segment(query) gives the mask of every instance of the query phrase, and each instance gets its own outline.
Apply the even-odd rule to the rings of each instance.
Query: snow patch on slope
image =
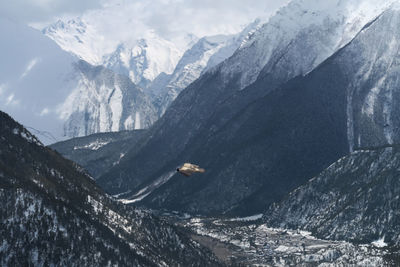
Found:
[[[384,242],[384,237],[381,238],[375,241],[371,242],[372,245],[378,248],[382,248],[387,246],[387,243]]]
[[[168,182],[176,173],[176,171],[172,171],[163,175],[149,185],[143,188],[136,193],[131,197],[126,199],[119,199],[119,201],[125,204],[130,204],[138,202],[142,200],[152,193],[153,191]]]
[[[102,142],[98,140],[96,140],[96,141],[83,146],[74,146],[74,150],[88,149],[91,150],[97,150],[106,145],[110,143],[110,141],[106,141]]]

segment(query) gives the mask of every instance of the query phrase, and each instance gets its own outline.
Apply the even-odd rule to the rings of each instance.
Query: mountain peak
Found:
[[[301,60],[293,70],[294,76],[303,75],[309,72],[334,53],[353,39],[364,26],[390,7],[395,0],[386,1],[382,0],[376,1],[368,0],[362,1],[350,0],[319,1],[315,0],[293,0],[277,11],[275,15],[271,16],[266,23],[250,36],[233,57],[222,66],[222,71],[226,76],[226,80],[239,76],[240,89],[243,89],[255,81],[264,67],[269,64],[273,65],[274,56],[279,50],[291,57],[291,53],[299,53],[300,47],[295,46],[301,42],[302,36],[306,36],[314,45],[312,61],[308,60]],[[284,52],[286,47],[288,51]]]

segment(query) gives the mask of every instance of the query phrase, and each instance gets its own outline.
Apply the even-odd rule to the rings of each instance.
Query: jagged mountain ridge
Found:
[[[81,59],[86,61],[94,65],[96,65],[101,62],[101,56],[99,56],[102,52],[90,45],[90,40],[95,37],[99,35],[94,27],[88,24],[80,18],[64,21],[60,19],[55,22],[42,30],[42,33],[49,37],[53,40],[64,50],[72,54],[77,55]]]
[[[154,96],[156,102],[159,107],[159,111],[160,117],[165,111],[169,105],[178,95],[178,94],[192,82],[198,78],[203,70],[207,67],[210,57],[223,47],[227,46],[227,42],[231,41],[232,37],[223,35],[219,36],[207,37],[202,38],[188,50],[184,54],[178,63],[173,73],[166,78],[160,77],[161,83],[155,81],[150,87],[151,92]]]
[[[137,85],[142,87],[146,87],[161,73],[171,74],[176,66],[180,58],[184,52],[173,43],[163,38],[152,30],[142,33],[142,36],[133,36],[133,40],[130,40],[114,45],[115,40],[104,40],[104,47],[98,44],[102,37],[97,28],[88,21],[80,17],[65,21],[60,20],[50,25],[42,30],[44,34],[53,40],[63,49],[71,53],[93,65],[102,65],[118,73],[127,76]],[[193,36],[187,37],[188,47],[197,39]],[[183,45],[184,49],[187,46]]]
[[[94,181],[76,164],[63,158],[55,152],[45,147],[23,127],[2,111],[0,117],[0,168],[1,228],[2,244],[0,248],[0,260],[2,265],[68,265],[72,266],[91,265],[122,265],[151,266],[185,264],[202,266],[212,264],[218,264],[211,255],[173,227],[144,211],[129,208],[117,203],[96,186]]]
[[[349,151],[347,131],[347,89],[350,78],[344,70],[351,72],[351,68],[337,63],[323,69],[328,64],[324,60],[343,47],[362,30],[364,26],[375,19],[387,7],[376,4],[371,8],[366,8],[364,4],[374,4],[368,0],[358,4],[353,1],[342,1],[312,6],[313,1],[294,1],[283,9],[257,32],[230,58],[216,68],[204,74],[181,93],[165,114],[148,133],[141,146],[125,156],[120,163],[98,180],[103,188],[114,194],[128,191],[137,192],[148,186],[183,162],[195,162],[209,170],[200,179],[184,180],[175,175],[165,184],[143,199],[142,203],[156,208],[163,207],[192,212],[216,213],[231,212],[257,213],[318,173]],[[305,75],[317,66],[320,71]],[[352,9],[347,10],[346,3],[353,3]],[[252,82],[255,76],[256,82],[243,89],[244,86]],[[133,167],[129,162],[135,162],[140,168]],[[293,79],[297,74],[307,76]]]
[[[225,80],[231,80],[235,75],[239,86],[242,89],[254,82],[261,76],[274,75],[278,77],[270,82],[272,83],[282,80],[288,80],[296,76],[307,74],[326,59],[348,43],[365,25],[378,16],[397,0],[381,0],[377,1],[367,0],[359,1],[353,0],[321,2],[314,0],[299,1],[295,0],[289,2],[286,6],[278,10],[275,16],[273,16],[241,46],[241,48],[231,59],[226,61],[221,68]],[[298,52],[308,51],[304,54]]]
[[[210,36],[199,39],[193,36],[188,36],[187,50],[182,52],[171,42],[163,39],[151,30],[144,33],[144,37],[131,43],[120,43],[113,52],[103,55],[101,60],[97,59],[100,52],[89,48],[95,37],[96,29],[81,18],[76,18],[65,22],[61,20],[43,29],[43,33],[51,38],[65,50],[79,57],[93,65],[101,65],[115,72],[129,77],[133,83],[144,89],[145,93],[149,95],[157,108],[160,116],[164,113],[166,109],[179,93],[204,72],[213,67],[232,55],[246,39],[250,33],[255,31],[261,22],[257,20],[246,27],[243,31],[236,35],[228,35]]]
[[[232,55],[261,25],[261,20],[257,19],[242,30],[239,34],[233,35],[221,35],[205,37],[202,38],[186,51],[178,63],[174,71],[171,75],[161,75],[151,84],[150,89],[151,92],[155,97],[156,106],[158,107],[160,116],[162,115],[172,102],[179,94],[184,89],[203,74],[216,66]]]

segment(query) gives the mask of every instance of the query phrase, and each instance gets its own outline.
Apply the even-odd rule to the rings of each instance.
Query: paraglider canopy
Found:
[[[192,175],[194,173],[204,173],[205,171],[205,169],[201,168],[197,165],[189,163],[184,163],[183,167],[177,168],[177,172],[178,172],[188,177]]]

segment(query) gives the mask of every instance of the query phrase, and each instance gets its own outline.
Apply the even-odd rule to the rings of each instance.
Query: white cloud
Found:
[[[35,25],[42,25],[49,22],[54,21],[58,18],[67,16],[71,17],[76,16],[80,16],[98,10],[107,10],[103,13],[97,13],[105,16],[103,18],[104,27],[110,29],[114,29],[113,26],[139,26],[139,30],[144,25],[135,25],[141,22],[161,32],[168,33],[178,32],[184,30],[197,33],[200,36],[211,33],[231,32],[237,31],[239,26],[252,20],[258,16],[272,11],[283,5],[289,0],[170,0],[58,0],[13,0],[11,1],[0,1],[0,16],[9,18],[26,24],[31,23]],[[111,15],[116,16],[109,25],[107,18]],[[138,28],[131,28],[132,32],[138,30]]]
[[[5,0],[0,2],[0,16],[8,18],[25,24],[37,21],[49,21],[64,14],[81,14],[87,10],[101,7],[103,1],[101,0],[27,0]]]
[[[12,102],[14,98],[14,94],[10,94],[7,99],[6,101],[6,105],[8,105]]]
[[[118,39],[125,39],[131,36],[137,35],[149,29],[155,29],[157,33],[166,38],[172,38],[185,32],[192,33],[201,37],[207,35],[236,33],[244,26],[260,16],[267,16],[288,1],[286,0],[248,0],[244,1],[234,0],[151,0],[132,1],[128,0],[105,1],[102,10],[93,10],[87,13],[82,17],[89,21],[108,36]],[[124,29],[124,31],[119,31],[119,29]]]
[[[30,61],[29,62],[26,67],[24,71],[21,76],[21,78],[23,78],[27,75],[28,75],[31,70],[36,66],[36,64],[40,62],[40,58],[35,58]]]
[[[15,106],[19,105],[19,100],[17,100],[16,101],[15,96],[13,93],[9,95],[6,100],[6,105],[9,106]]]
[[[44,108],[40,113],[39,115],[42,116],[44,116],[50,113],[50,110],[48,108]]]

